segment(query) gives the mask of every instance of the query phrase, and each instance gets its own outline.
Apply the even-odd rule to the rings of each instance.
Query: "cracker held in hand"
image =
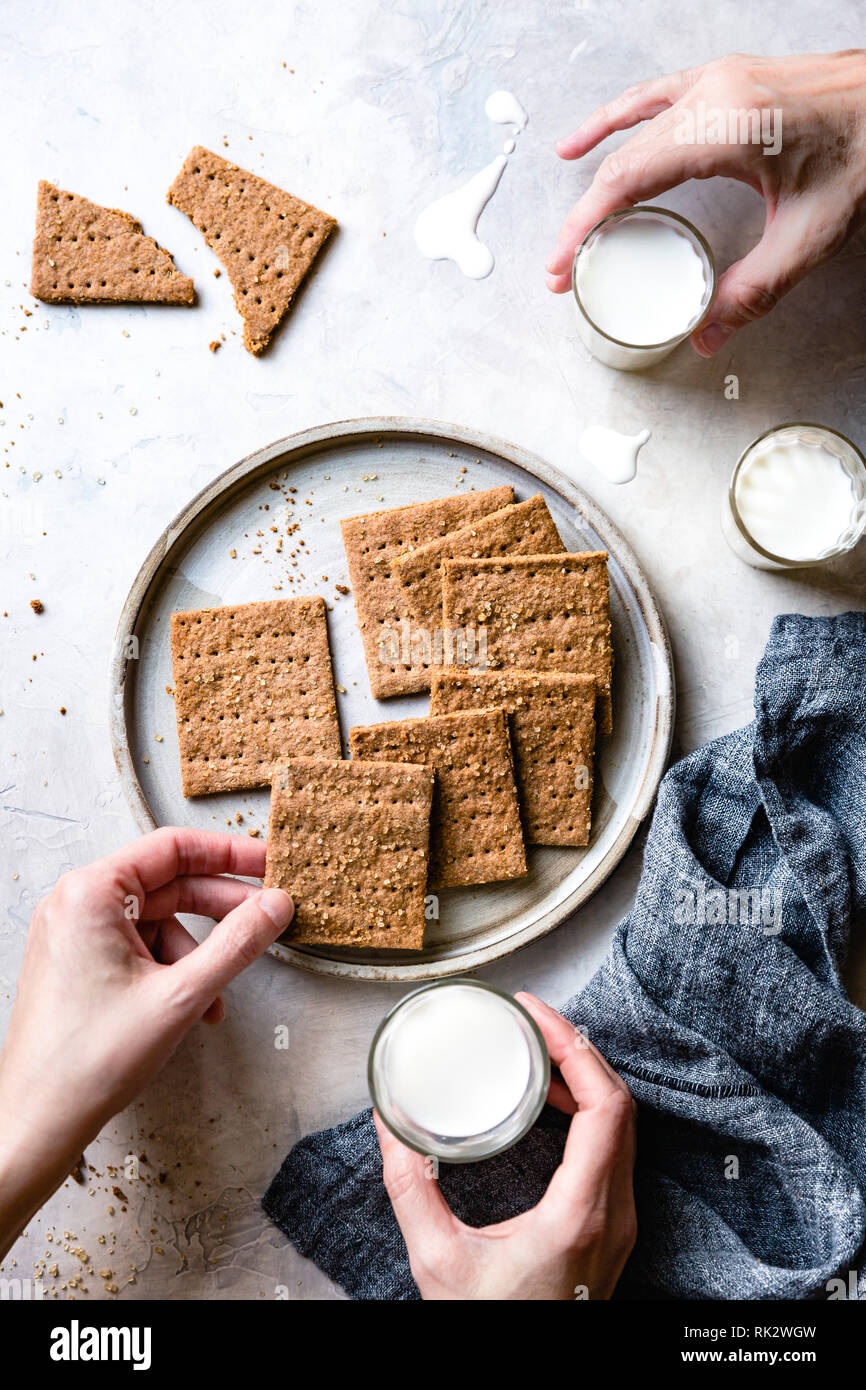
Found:
[[[350,747],[353,759],[425,764],[436,773],[430,853],[430,883],[433,888],[478,884],[524,876],[527,870],[506,713],[500,709],[466,712],[425,719],[409,719],[350,730]]]
[[[288,756],[341,757],[341,746],[323,598],[313,596],[175,613],[171,614],[171,640],[176,710],[184,796],[269,786],[272,766],[278,758]]]
[[[517,668],[593,675],[598,686],[599,732],[612,732],[611,682],[613,657],[611,639],[607,551],[551,556],[518,556],[511,559],[446,560],[443,584],[444,621],[446,628],[484,627],[486,631],[486,665],[488,669]]]
[[[561,552],[565,549],[544,498],[538,494],[525,501],[502,509],[416,548],[395,561],[394,572],[405,586],[412,614],[419,624],[442,627],[442,565],[444,560],[457,557],[492,557],[516,553],[533,554]]]
[[[513,502],[513,488],[504,486],[480,492],[460,494],[345,519],[340,522],[373,696],[380,699],[430,690],[430,668],[437,663],[442,634],[412,623],[406,590],[392,570],[395,560],[409,549],[424,544]]]
[[[168,193],[168,201],[186,214],[201,232],[228,272],[235,294],[235,303],[244,320],[244,346],[256,356],[264,351],[324,243],[337,225],[333,217],[200,146],[193,148]]]
[[[514,670],[465,672],[448,670],[433,672],[431,714],[440,715],[464,709],[502,707],[508,710],[517,783],[526,842],[535,845],[585,846],[590,840],[596,689],[592,676]]]
[[[36,229],[33,248],[31,293],[42,301],[84,304],[131,302],[193,305],[195,297],[193,280],[179,273],[170,255],[144,233],[140,222],[124,211],[103,207],[42,180],[38,188]]]
[[[295,759],[277,762],[273,771],[265,885],[283,888],[295,899],[295,916],[284,939],[297,943],[416,950],[423,944],[430,819],[434,776],[431,768],[393,763]]]

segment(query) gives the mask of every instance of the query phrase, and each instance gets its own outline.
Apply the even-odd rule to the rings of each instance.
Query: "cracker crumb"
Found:
[[[41,600],[37,598],[30,601],[30,608],[37,614],[41,614],[44,610],[44,605]]]

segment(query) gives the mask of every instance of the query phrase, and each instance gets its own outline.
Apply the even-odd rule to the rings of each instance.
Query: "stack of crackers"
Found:
[[[306,944],[421,950],[429,891],[525,877],[528,845],[585,846],[590,838],[595,733],[612,731],[612,653],[606,552],[567,554],[542,495],[517,503],[509,486],[349,518],[342,527],[371,687],[375,697],[431,692],[430,714],[350,730],[350,759],[342,758],[324,601],[318,596],[172,614],[172,651],[184,795],[271,786],[266,884],[284,888],[294,897],[297,911],[287,939]]]

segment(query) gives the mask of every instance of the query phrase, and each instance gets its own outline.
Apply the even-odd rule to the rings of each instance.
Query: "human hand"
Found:
[[[470,1228],[453,1216],[429,1170],[429,1160],[406,1147],[374,1116],[382,1152],[384,1181],[407,1246],[412,1274],[425,1300],[573,1300],[584,1288],[592,1300],[609,1299],[636,1238],[636,1222],[632,1181],[635,1144],[634,1104],[627,1086],[591,1044],[567,1020],[531,994],[515,996],[537,1021],[562,1080],[552,1079],[548,1100],[572,1118],[563,1158],[539,1204],[515,1218],[487,1228]]]
[[[225,1014],[220,993],[237,974],[265,951],[292,919],[291,897],[277,889],[261,890],[226,874],[263,875],[266,850],[264,843],[245,836],[166,828],[148,835],[104,859],[63,876],[33,914],[9,1028],[0,1059],[0,1256],[36,1209],[62,1181],[84,1149],[110,1117],[124,1107],[161,1068],[189,1028],[200,1018],[215,1023]],[[175,912],[209,915],[220,922],[200,946],[176,919]]]
[[[555,251],[547,263],[549,289],[561,294],[570,288],[573,254],[593,224],[613,211],[647,201],[689,179],[722,176],[742,181],[757,191],[766,203],[762,241],[721,276],[708,315],[691,336],[695,349],[711,357],[736,330],[769,312],[808,272],[833,256],[860,222],[866,196],[866,50],[851,50],[834,54],[771,58],[736,55],[636,85],[597,111],[556,147],[562,159],[579,159],[613,133],[647,122],[637,134],[602,161],[589,187],[565,219]],[[765,154],[762,143],[696,143],[694,133],[709,121],[708,113],[754,112],[769,111],[781,125],[779,154]]]

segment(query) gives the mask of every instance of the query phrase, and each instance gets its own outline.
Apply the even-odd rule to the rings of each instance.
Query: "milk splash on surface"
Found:
[[[477,279],[485,278],[495,266],[493,253],[477,236],[476,227],[481,213],[497,187],[507,162],[505,154],[498,156],[459,189],[435,201],[420,214],[415,227],[415,241],[422,253],[431,259],[452,259],[467,277]]]
[[[515,136],[526,127],[528,116],[513,94],[498,90],[489,97],[485,106],[486,115],[495,123],[513,125],[514,133],[505,143],[502,153],[458,189],[436,200],[420,213],[415,226],[415,241],[422,253],[430,259],[452,259],[468,278],[481,279],[489,275],[495,263],[493,253],[479,238],[476,230],[481,213],[497,188],[508,159],[516,147]]]
[[[637,456],[640,449],[651,438],[651,432],[647,427],[631,437],[605,426],[595,425],[584,429],[579,441],[579,449],[584,458],[614,484],[623,484],[635,479],[637,467]]]
[[[509,124],[515,126],[518,132],[522,131],[528,123],[528,117],[526,112],[513,94],[507,91],[501,90],[493,93],[489,96],[485,104],[485,113],[492,122],[499,124]]]

